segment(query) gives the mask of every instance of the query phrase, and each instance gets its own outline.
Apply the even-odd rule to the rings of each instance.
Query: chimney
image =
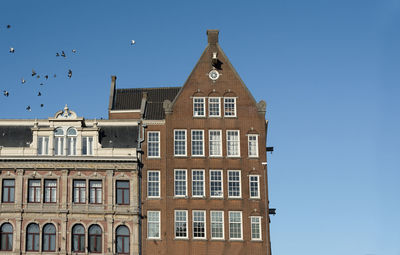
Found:
[[[219,30],[207,30],[208,42],[210,44],[214,44],[218,43],[218,38]]]
[[[112,110],[114,101],[114,96],[116,88],[116,81],[117,77],[115,76],[111,76],[111,85],[109,101],[109,105],[108,109],[109,111]]]

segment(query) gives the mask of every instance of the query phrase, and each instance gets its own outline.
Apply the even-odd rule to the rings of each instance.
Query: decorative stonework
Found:
[[[263,100],[259,101],[257,104],[257,108],[258,112],[264,112],[265,114],[266,110],[266,102]]]
[[[77,119],[77,116],[75,112],[69,109],[67,105],[65,105],[64,109],[57,112],[54,117],[56,119]]]

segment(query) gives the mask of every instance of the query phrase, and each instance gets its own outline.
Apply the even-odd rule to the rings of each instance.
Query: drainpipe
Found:
[[[147,127],[141,120],[138,124],[137,154],[138,164],[138,179],[139,177],[138,184],[138,233],[138,243],[139,255],[143,254],[142,253],[142,220],[143,216],[142,211],[142,171],[143,166],[142,161],[142,155],[143,153],[141,144],[143,143],[145,139],[144,138],[145,130],[143,130]]]

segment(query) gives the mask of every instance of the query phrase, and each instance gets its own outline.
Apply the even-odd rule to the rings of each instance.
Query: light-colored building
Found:
[[[0,120],[0,183],[1,187],[0,216],[0,254],[86,254],[90,253],[113,254],[139,254],[139,196],[137,148],[138,134],[138,123],[133,120],[85,120],[67,107],[56,113],[54,117],[38,120],[25,119],[21,120]]]

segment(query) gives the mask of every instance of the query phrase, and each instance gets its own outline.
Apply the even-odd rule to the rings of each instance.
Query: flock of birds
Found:
[[[43,78],[47,81],[51,75],[47,74],[41,75],[37,73],[33,68],[32,70],[32,77],[36,77],[38,79]],[[67,58],[67,55],[64,50],[61,50],[61,52],[56,52],[55,57]],[[72,70],[68,69],[67,75],[68,79],[72,79]],[[10,92],[6,90],[3,90],[3,94],[6,98],[10,96]],[[16,50],[14,47],[10,47],[9,52],[10,54],[14,54]],[[32,111],[32,107],[29,105],[27,105],[26,108],[27,111]],[[28,81],[26,80],[22,77],[21,79],[21,83],[24,84]],[[71,50],[72,54],[77,54],[77,49],[73,49]],[[136,43],[135,40],[131,40],[131,45],[133,45]],[[39,91],[37,95],[38,97],[42,96],[42,93]],[[7,29],[11,29],[11,25],[7,25],[6,27]],[[58,76],[55,74],[53,74],[53,78],[55,78]],[[44,106],[43,102],[42,104],[41,102],[40,107],[44,107]],[[41,81],[40,85],[42,86],[45,84]]]

